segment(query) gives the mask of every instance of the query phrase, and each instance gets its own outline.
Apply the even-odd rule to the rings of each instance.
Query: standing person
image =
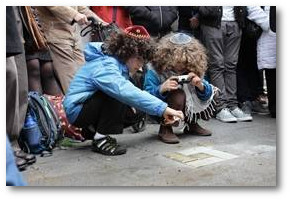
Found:
[[[26,60],[28,73],[28,77],[29,91],[37,91],[41,94],[46,94],[56,96],[63,96],[62,91],[56,79],[53,69],[53,62],[51,58],[49,50],[44,52],[38,52],[30,53],[26,54]]]
[[[264,94],[263,84],[264,80],[260,73],[264,72],[258,70],[257,61],[257,42],[262,30],[257,28],[253,30],[253,22],[249,21],[248,20],[243,30],[241,38],[241,42],[238,60],[237,67],[237,98],[241,108],[245,113],[249,113],[268,114],[269,112],[265,104],[261,101],[259,101]],[[257,24],[255,27],[258,27]]]
[[[39,21],[38,16],[37,9],[33,7],[28,7],[20,6],[21,17],[23,26],[23,36],[25,41],[24,45],[28,76],[28,87],[29,91],[36,91],[42,94],[47,94],[56,96],[57,95],[62,95],[62,91],[56,79],[53,67],[53,63],[52,59],[50,55],[49,49],[38,49],[35,45],[34,39],[33,35],[36,34],[29,28],[29,24],[31,24],[30,20],[34,20],[37,24]],[[35,19],[32,19],[28,13],[29,11]]]
[[[266,82],[267,86],[268,103],[268,107],[271,115],[271,117],[276,118],[276,7],[274,6],[265,6],[264,11],[267,16],[269,16],[270,20],[269,19],[270,30],[268,31],[264,31],[258,41],[257,48],[257,52],[258,66],[259,70],[264,69],[265,69]]]
[[[200,36],[198,16],[198,11],[196,6],[179,6],[178,9],[178,17],[179,15],[178,22],[178,32],[182,32],[188,34],[188,35],[192,35],[196,38],[199,39]]]
[[[66,93],[70,82],[74,76],[75,73],[84,62],[84,57],[81,49],[80,38],[79,34],[77,31],[77,24],[80,25],[88,24],[90,23],[87,18],[89,16],[95,17],[97,21],[107,24],[102,20],[87,7],[83,6],[36,6],[39,14],[39,18],[43,31],[48,43],[50,49],[55,71],[58,79],[60,82],[62,90],[64,94]]]
[[[141,90],[133,85],[129,80],[129,76],[134,74],[143,65],[145,61],[151,57],[152,46],[150,44],[150,36],[144,27],[140,26],[132,26],[117,34],[110,37],[103,43],[89,43],[85,50],[85,54],[86,62],[77,73],[70,85],[69,89],[64,101],[64,105],[67,116],[69,120],[73,125],[84,128],[89,126],[93,126],[96,132],[92,144],[93,151],[107,155],[118,155],[126,153],[126,149],[118,144],[116,140],[107,134],[119,134],[123,132],[124,122],[123,124],[126,108],[126,104],[153,115],[163,116],[165,119],[165,123],[173,123],[175,117],[179,118],[183,118],[183,113],[169,108],[167,104],[146,92]]]
[[[122,6],[90,6],[91,10],[96,14],[103,20],[108,23],[112,23],[112,22],[118,25],[118,27],[119,27],[124,30],[126,28],[133,25],[129,14]]]
[[[251,20],[252,20],[264,30],[268,30],[269,26],[267,22],[267,16],[263,14],[263,10],[258,6],[201,6],[198,10],[201,35],[201,39],[208,51],[209,59],[209,68],[208,70],[211,83],[220,89],[221,93],[217,99],[217,110],[216,119],[225,122],[250,121],[252,120],[252,115],[245,113],[238,107],[237,93],[236,67],[238,60],[238,55],[240,47],[241,33],[241,28],[244,26],[246,17]]]
[[[212,132],[202,127],[197,123],[200,118],[208,119],[212,117],[214,111],[211,104],[212,102],[214,93],[213,88],[206,80],[203,80],[204,74],[207,67],[207,58],[205,48],[198,41],[198,40],[183,33],[179,33],[167,36],[161,39],[154,56],[153,55],[152,65],[146,73],[144,87],[149,93],[167,102],[169,106],[177,110],[182,110],[185,114],[185,119],[186,127],[183,133],[201,136],[210,136]],[[166,125],[161,121],[158,138],[165,143],[173,144],[175,143],[179,143],[179,139],[173,132],[172,125]],[[179,76],[186,74],[185,83],[179,82]]]
[[[178,17],[177,12],[177,7],[173,6],[125,6],[125,8],[130,14],[132,21],[134,25],[140,25],[144,26],[149,33],[153,38],[155,38],[159,39],[172,31],[172,25]]]
[[[15,157],[15,161],[17,166],[19,170],[25,170],[28,164],[33,164],[36,160],[36,156],[29,154],[27,154],[20,149],[18,142],[19,135],[24,123],[28,104],[27,99],[28,90],[27,75],[27,68],[25,63],[24,50],[24,40],[21,33],[22,29],[22,25],[21,20],[19,14],[19,8],[14,6],[7,6],[6,9],[6,74],[6,129],[7,135],[13,149],[13,153]]]
[[[64,136],[80,140],[84,140],[81,130],[73,126],[68,123],[63,108],[62,103],[64,96],[58,80],[57,80],[52,59],[48,48],[37,48],[35,40],[35,35],[42,34],[40,29],[33,29],[30,27],[34,22],[37,27],[39,21],[38,16],[37,9],[33,7],[29,6],[21,6],[21,12],[23,27],[23,32],[25,43],[24,45],[25,49],[25,54],[27,67],[28,79],[28,87],[29,91],[37,91],[41,94],[45,95],[52,104],[55,111],[61,123],[61,130]],[[38,31],[38,33],[34,32]]]

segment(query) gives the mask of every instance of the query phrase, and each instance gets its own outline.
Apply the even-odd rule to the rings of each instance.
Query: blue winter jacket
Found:
[[[148,69],[145,76],[144,85],[144,90],[164,101],[165,101],[167,96],[165,92],[165,94],[161,94],[160,91],[161,84],[162,84],[159,77],[158,76],[157,72],[153,69]],[[213,91],[212,92],[212,88],[210,85],[206,80],[202,80],[202,82],[204,86],[204,91],[202,92],[196,87],[197,94],[198,98],[204,101],[208,100],[211,96]]]
[[[86,63],[79,69],[71,83],[63,103],[66,114],[69,122],[73,124],[77,118],[82,108],[84,102],[92,96],[97,91],[101,91],[125,104],[129,105],[152,115],[162,116],[163,113],[168,105],[164,102],[148,93],[134,86],[129,80],[129,71],[126,65],[120,62],[114,57],[103,54],[101,47],[102,43],[93,42],[87,44],[84,52]]]

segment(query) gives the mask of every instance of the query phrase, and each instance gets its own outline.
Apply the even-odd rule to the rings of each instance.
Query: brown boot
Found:
[[[178,137],[174,134],[171,126],[168,126],[160,125],[159,133],[158,136],[161,141],[165,143],[171,144],[175,144],[179,143],[179,141]]]
[[[201,127],[198,123],[193,123],[195,124],[190,124],[189,126],[189,130],[187,126],[184,130],[185,135],[186,134],[189,134],[201,136],[211,136],[212,134],[212,132],[206,129]]]

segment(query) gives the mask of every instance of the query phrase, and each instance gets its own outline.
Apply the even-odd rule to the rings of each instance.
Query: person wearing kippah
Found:
[[[103,43],[93,42],[87,44],[84,51],[86,62],[76,74],[74,78],[71,82],[63,103],[67,117],[70,123],[78,127],[91,130],[94,134],[92,145],[92,150],[105,155],[120,155],[126,153],[126,148],[118,144],[115,138],[107,136],[111,134],[119,134],[123,132],[124,124],[124,117],[127,105],[148,113],[148,114],[166,118],[165,122],[169,124],[174,122],[176,118],[184,119],[182,111],[178,111],[170,108],[168,104],[148,93],[137,88],[130,82],[129,77],[135,73],[146,61],[151,59],[151,55],[152,49],[150,37],[146,29],[142,26],[131,26],[120,32],[112,35]]]
[[[198,41],[198,40],[183,33],[177,33],[166,36],[159,41],[154,55],[152,61],[149,65],[145,76],[144,89],[153,95],[167,102],[169,106],[175,109],[183,111],[185,116],[184,124],[185,126],[183,132],[187,134],[202,136],[211,136],[211,131],[201,127],[197,122],[201,119],[208,120],[213,116],[214,108],[214,101],[215,87],[211,85],[205,80],[203,79],[205,71],[207,67],[207,58],[204,47]],[[160,123],[160,127],[158,135],[160,140],[165,143],[172,144],[179,143],[179,139],[173,131],[172,125],[167,125],[163,123],[159,118],[154,118]],[[173,126],[181,125],[179,123],[175,123]],[[180,77],[185,80],[180,81]]]

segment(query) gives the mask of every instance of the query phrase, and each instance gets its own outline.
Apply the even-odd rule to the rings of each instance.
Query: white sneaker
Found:
[[[220,121],[229,123],[230,122],[237,122],[237,118],[231,114],[230,110],[227,108],[223,108],[220,112],[216,114],[216,119],[220,120]]]
[[[251,115],[252,114],[247,114],[243,112],[240,108],[236,107],[235,109],[230,111],[233,116],[236,117],[237,120],[240,121],[252,121],[253,119]]]

